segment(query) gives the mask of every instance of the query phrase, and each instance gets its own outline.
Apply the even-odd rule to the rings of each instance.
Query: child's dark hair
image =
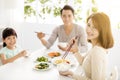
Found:
[[[16,31],[12,28],[11,28],[8,27],[4,29],[2,33],[2,38],[4,39],[8,37],[9,36],[13,35],[17,37],[17,35]],[[6,45],[5,41],[3,44],[3,47],[7,46]]]
[[[65,10],[71,10],[74,16],[74,10],[71,6],[67,5],[65,5],[60,11],[61,16],[62,15],[62,11]]]

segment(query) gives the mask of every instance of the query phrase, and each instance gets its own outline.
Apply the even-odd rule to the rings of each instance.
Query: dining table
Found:
[[[72,78],[64,76],[61,76],[59,73],[59,71],[57,67],[56,68],[56,64],[55,66],[52,61],[55,59],[48,56],[49,51],[50,52],[54,52],[57,51],[61,53],[61,56],[60,54],[59,58],[62,57],[65,52],[58,49],[51,49],[41,48],[43,49],[39,49],[30,53],[29,52],[29,56],[23,57],[20,58],[14,61],[15,62],[8,63],[4,65],[0,66],[0,80],[72,80]],[[38,70],[34,69],[36,64],[37,64],[36,60],[39,56],[40,57],[42,56],[47,57],[49,60],[50,65],[51,63],[51,68],[48,70]],[[73,65],[70,69],[71,71],[75,71],[79,65],[77,60],[73,54],[71,53],[70,52],[66,58],[70,60],[73,64]]]

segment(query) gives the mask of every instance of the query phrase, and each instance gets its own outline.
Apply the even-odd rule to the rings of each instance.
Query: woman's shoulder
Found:
[[[106,49],[105,49],[102,47],[98,46],[94,46],[91,50],[92,51],[92,55],[101,56],[105,56],[107,52]]]
[[[96,50],[104,50],[102,51],[106,50],[102,47],[100,46],[95,46],[91,49]]]
[[[106,52],[106,49],[102,48],[104,47],[99,46],[95,46],[91,49],[94,51],[98,51],[97,52],[101,51]]]

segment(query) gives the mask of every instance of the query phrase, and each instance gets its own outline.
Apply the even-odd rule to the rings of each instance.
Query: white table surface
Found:
[[[63,76],[60,76],[58,71],[56,67],[56,66],[53,65],[51,69],[46,71],[37,71],[33,69],[36,63],[34,61],[38,58],[36,57],[45,56],[48,52],[53,51],[55,50],[50,49],[52,50],[41,49],[32,53],[31,54],[28,58],[21,57],[23,58],[18,59],[15,61],[11,63],[10,63],[0,66],[0,80],[72,80],[71,78]],[[68,57],[70,60],[71,58],[73,62],[74,60],[75,66],[72,68],[70,69],[72,70],[74,71],[77,67],[78,65],[78,63],[77,61],[72,54],[69,54]]]

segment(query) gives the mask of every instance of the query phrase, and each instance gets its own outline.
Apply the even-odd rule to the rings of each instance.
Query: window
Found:
[[[46,23],[50,24],[54,22],[54,21],[58,21],[54,23],[61,24],[62,22],[60,16],[60,9],[66,4],[70,5],[74,8],[75,12],[75,20],[76,22],[81,21],[79,20],[85,21],[87,15],[88,16],[89,14],[91,13],[89,13],[91,9],[95,12],[97,11],[97,8],[96,7],[92,7],[94,4],[95,6],[95,1],[93,0],[92,1],[88,0],[88,2],[87,2],[83,0],[25,0],[24,11],[25,17],[24,17],[26,22],[39,23]]]

